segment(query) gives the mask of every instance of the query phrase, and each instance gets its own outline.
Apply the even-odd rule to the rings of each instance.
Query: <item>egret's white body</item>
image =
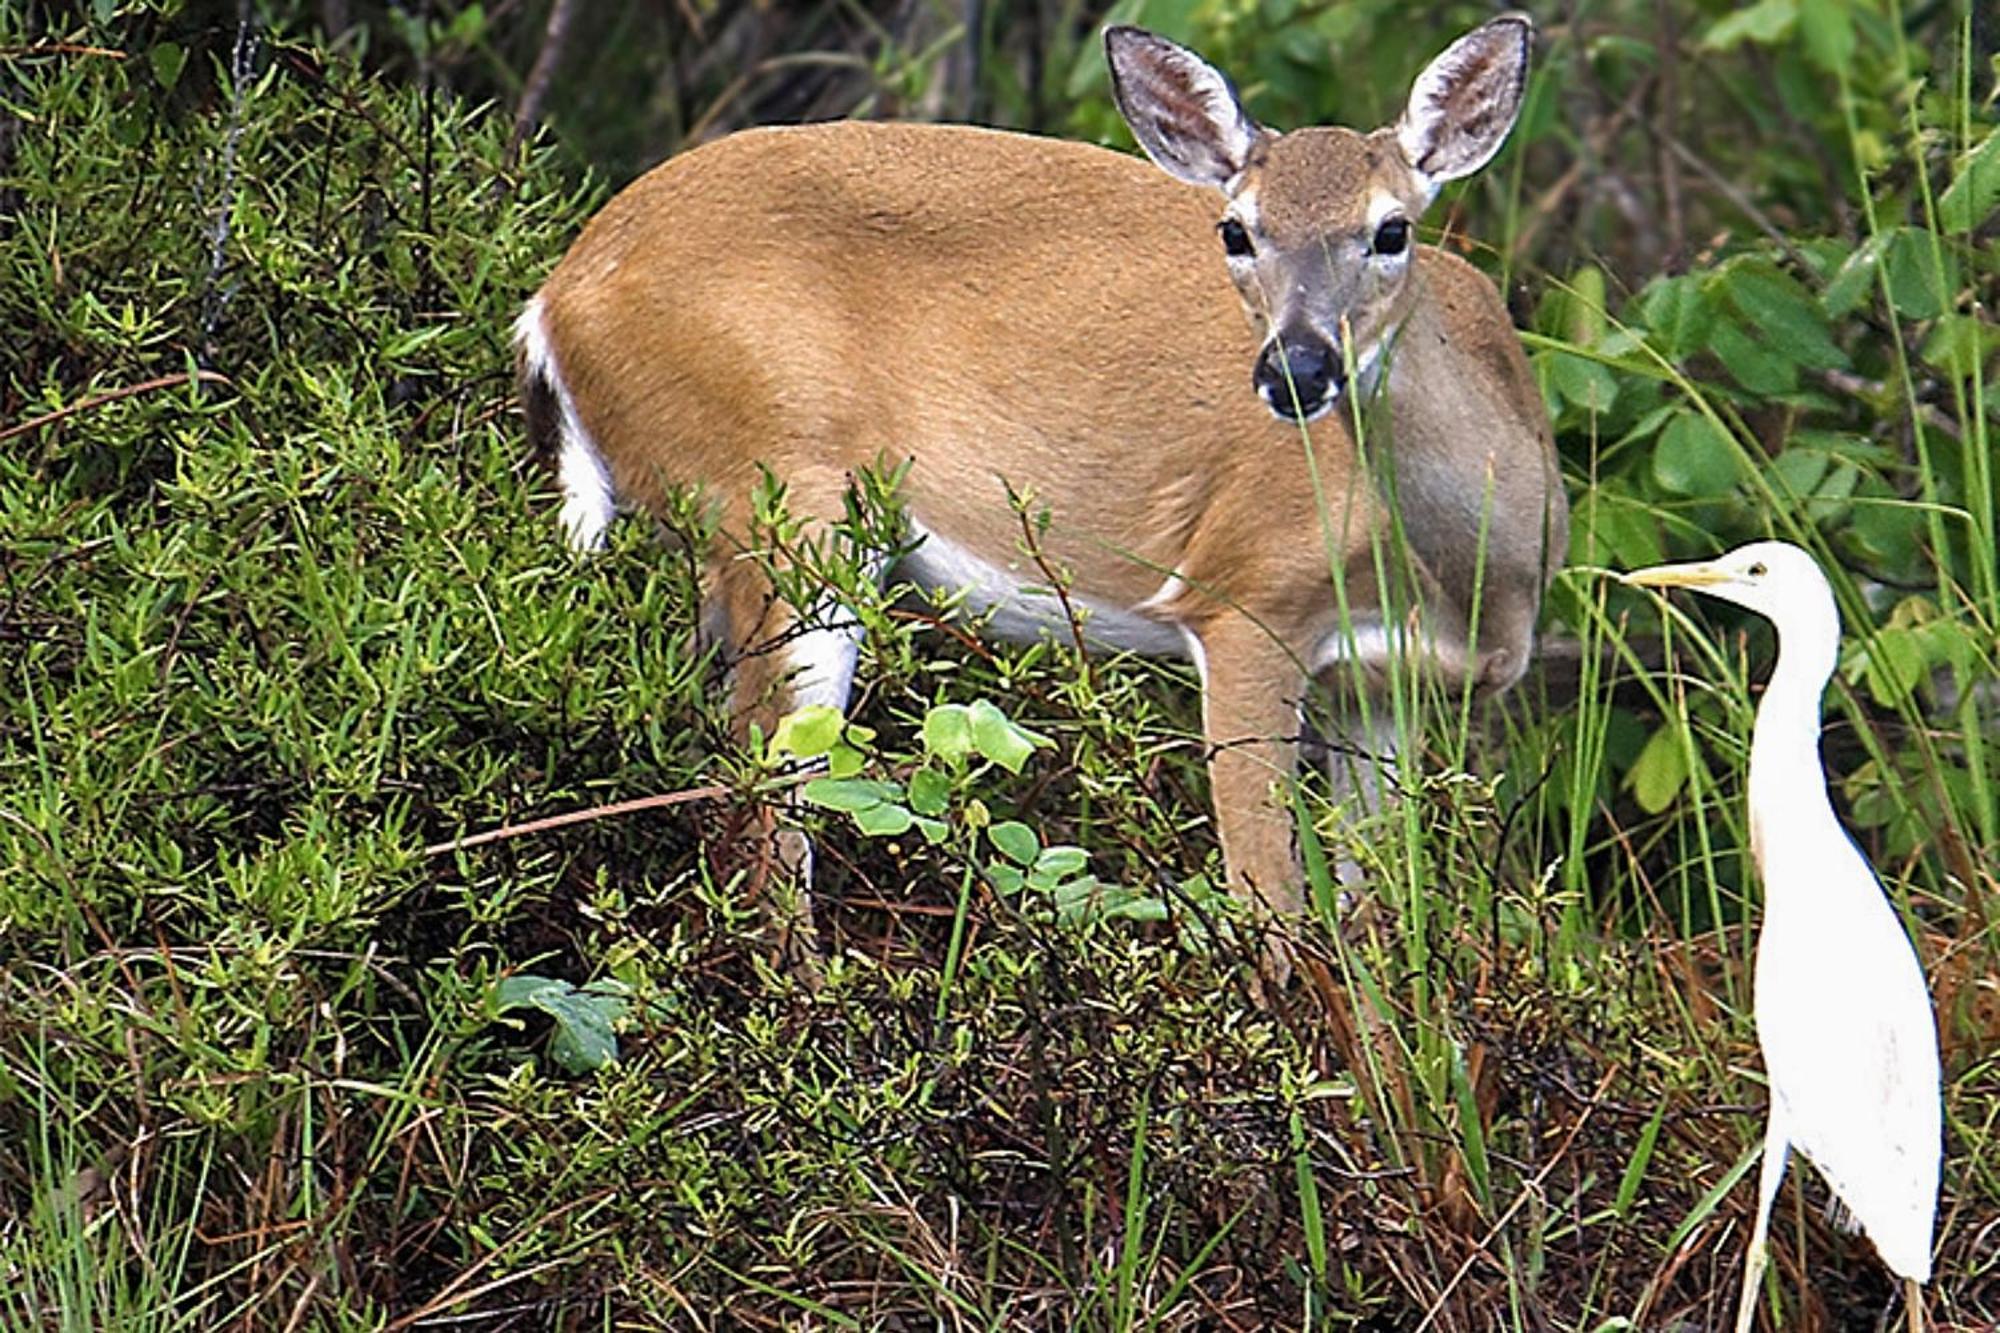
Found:
[[[1885,1264],[1905,1281],[1911,1329],[1921,1328],[1919,1284],[1928,1280],[1941,1151],[1940,1081],[1935,1023],[1925,982],[1913,948],[1872,869],[1834,814],[1819,756],[1820,699],[1837,662],[1840,624],[1830,587],[1810,554],[1787,543],[1760,541],[1713,561],[1655,567],[1623,576],[1629,584],[1690,587],[1762,613],[1778,630],[1779,654],[1754,724],[1748,784],[1752,848],[1765,891],[1764,921],[1758,943],[1754,991],[1756,1027],[1767,1071],[1770,1099],[1759,1200],[1735,1328],[1747,1333],[1754,1314],[1770,1213],[1791,1148],[1813,1163],[1871,1240]]]

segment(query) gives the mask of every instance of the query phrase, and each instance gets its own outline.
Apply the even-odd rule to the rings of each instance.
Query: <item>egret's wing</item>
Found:
[[[1938,1060],[1934,1016],[1920,969],[1899,921],[1878,892],[1872,902],[1827,892],[1809,915],[1766,921],[1757,976],[1758,1027],[1774,1099],[1781,1100],[1793,1143],[1824,1177],[1865,1229],[1886,1262],[1901,1275],[1927,1279],[1941,1145]]]

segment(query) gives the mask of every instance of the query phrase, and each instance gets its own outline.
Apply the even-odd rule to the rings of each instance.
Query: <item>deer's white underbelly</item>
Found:
[[[974,616],[992,613],[984,631],[994,638],[1025,643],[1047,635],[1068,639],[1071,627],[1045,573],[1025,555],[1003,567],[990,562],[933,531],[913,517],[908,521],[916,547],[899,560],[891,577],[924,588],[964,594],[963,611]],[[1086,642],[1096,648],[1136,652],[1153,656],[1188,657],[1187,639],[1176,622],[1143,614],[1135,608],[1110,605],[1072,591],[1067,596],[1082,625]]]

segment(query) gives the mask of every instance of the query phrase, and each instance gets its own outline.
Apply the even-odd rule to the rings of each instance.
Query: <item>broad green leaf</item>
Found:
[[[1715,316],[1699,275],[1685,275],[1655,280],[1640,297],[1640,313],[1656,349],[1671,361],[1680,361],[1706,346]]]
[[[1854,0],[1798,0],[1798,22],[1808,56],[1825,71],[1836,74],[1849,68],[1855,46],[1851,9]]]
[[[833,746],[826,755],[829,776],[838,779],[851,778],[861,772],[865,765],[865,756],[852,746],[842,742]]]
[[[977,700],[969,708],[973,744],[981,755],[1011,772],[1019,773],[1037,746],[1052,745],[1051,741],[1016,725],[995,705],[985,700]]]
[[[1969,232],[1989,219],[2000,204],[2000,130],[1995,130],[1958,160],[1953,180],[1938,201],[1938,218],[1943,229],[1952,233]]]
[[[560,995],[570,989],[570,982],[533,975],[516,974],[502,979],[494,989],[493,1008],[496,1013],[522,1007],[541,1008],[541,998],[547,995]]]
[[[1064,844],[1047,848],[1036,858],[1034,868],[1036,875],[1050,875],[1059,880],[1068,878],[1084,870],[1088,863],[1088,854],[1081,848]]]
[[[1813,295],[1795,278],[1767,261],[1751,259],[1731,263],[1717,273],[1711,281],[1760,336],[1760,341],[1772,351],[1800,364],[1823,370],[1846,365],[1847,357],[1831,339],[1825,315]]]
[[[1774,45],[1789,35],[1798,17],[1798,0],[1759,0],[1754,4],[1729,12],[1709,28],[1700,41],[1701,47],[1716,51],[1727,50],[1747,40],[1762,45]]]
[[[614,1025],[626,1012],[627,1002],[617,982],[599,982],[547,1001],[544,1006],[555,1020],[556,1028],[550,1044],[550,1056],[571,1073],[587,1072],[604,1067],[618,1058]]]
[[[1777,495],[1796,497],[1806,502],[1806,513],[1814,522],[1822,522],[1842,511],[1860,481],[1860,471],[1852,461],[1836,452],[1821,448],[1795,447],[1786,450],[1767,465],[1766,473]]]
[[[930,845],[939,845],[946,841],[950,833],[950,826],[942,820],[918,816],[914,820],[916,829]]]
[[[920,768],[911,775],[908,784],[908,799],[910,807],[917,813],[928,816],[941,816],[948,810],[950,791],[950,780],[943,774],[931,768]]]
[[[1551,380],[1565,402],[1586,412],[1599,413],[1608,412],[1616,401],[1618,390],[1616,379],[1608,368],[1594,361],[1568,353],[1555,352],[1550,354],[1549,372]]]
[[[1929,662],[1918,631],[1908,627],[1889,627],[1879,631],[1863,648],[1863,678],[1876,705],[1892,709],[1907,700],[1924,678]]]
[[[885,802],[852,811],[851,816],[862,833],[874,836],[896,836],[909,830],[915,821],[910,811],[901,805],[889,802]]]
[[[1890,301],[1898,314],[1910,319],[1931,319],[1944,312],[1948,304],[1938,282],[1939,274],[1933,264],[1933,238],[1918,228],[1898,228],[1890,237],[1883,261]],[[1946,282],[1951,283],[1950,267],[1947,263]]]
[[[1951,313],[1939,317],[1920,354],[1926,364],[1951,374],[1969,374],[1970,368],[2000,346],[2000,327],[1980,320],[1976,315]]]
[[[147,53],[156,79],[162,88],[170,91],[176,86],[185,64],[186,53],[183,47],[173,42],[161,42],[153,45]]]
[[[1839,318],[1850,313],[1869,299],[1873,292],[1877,266],[1889,239],[1885,233],[1871,237],[1855,248],[1839,266],[1821,294],[1821,307],[1830,318]]]
[[[922,738],[927,752],[954,766],[963,764],[973,751],[974,745],[970,709],[958,704],[944,704],[932,708],[924,720]]]
[[[1797,386],[1797,365],[1794,360],[1769,350],[1733,319],[1718,320],[1710,335],[1709,346],[1739,384],[1755,393],[1778,395],[1791,393]]]
[[[805,783],[800,796],[810,804],[826,809],[853,813],[902,799],[903,789],[897,784],[878,780],[853,778],[817,778]]]
[[[610,980],[594,981],[579,990],[566,981],[530,975],[516,975],[503,979],[495,989],[493,1003],[496,1013],[515,1008],[532,1008],[548,1014],[556,1025],[550,1048],[551,1057],[571,1072],[586,1072],[602,1067],[616,1059],[616,1039],[612,1028],[628,1009],[627,990],[621,983]]]
[[[1011,897],[1019,894],[1025,886],[1026,878],[1023,871],[1002,861],[989,862],[985,869],[986,878],[998,894]]]
[[[1019,821],[1003,821],[989,826],[987,836],[1001,853],[1019,865],[1025,867],[1034,865],[1040,850],[1040,840],[1033,830]]]
[[[1739,477],[1737,450],[1729,438],[1706,417],[1692,410],[1679,413],[1665,426],[1652,452],[1653,479],[1664,489],[1680,496],[1721,496],[1733,488]]]
[[[1603,564],[1630,569],[1658,563],[1664,558],[1658,515],[1651,509],[1628,501],[1612,502],[1601,496],[1592,503],[1580,506],[1572,518],[1575,559],[1582,564]]]
[[[1853,507],[1848,536],[1868,564],[1884,569],[1912,569],[1923,556],[1922,546],[1926,525],[1925,515],[1918,506],[1896,502],[1870,503],[1863,501]]]
[[[827,705],[810,705],[786,715],[778,724],[770,747],[776,752],[787,753],[803,759],[825,756],[840,739],[844,718],[839,711]]]
[[[1679,730],[1671,723],[1660,726],[1648,741],[1628,775],[1627,783],[1641,809],[1649,814],[1660,814],[1670,806],[1686,782],[1688,775],[1688,761],[1684,742]]]
[[[1568,317],[1564,334],[1568,341],[1580,346],[1595,347],[1609,329],[1606,308],[1606,280],[1603,270],[1594,264],[1585,264],[1571,274],[1568,294]]]

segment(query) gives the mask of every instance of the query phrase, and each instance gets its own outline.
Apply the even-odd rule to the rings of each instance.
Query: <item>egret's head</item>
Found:
[[[1714,560],[1655,566],[1620,575],[1625,584],[1658,588],[1685,587],[1741,605],[1766,617],[1777,627],[1783,641],[1812,637],[1838,643],[1839,621],[1830,586],[1815,559],[1799,546],[1779,541],[1762,541],[1744,545]]]

